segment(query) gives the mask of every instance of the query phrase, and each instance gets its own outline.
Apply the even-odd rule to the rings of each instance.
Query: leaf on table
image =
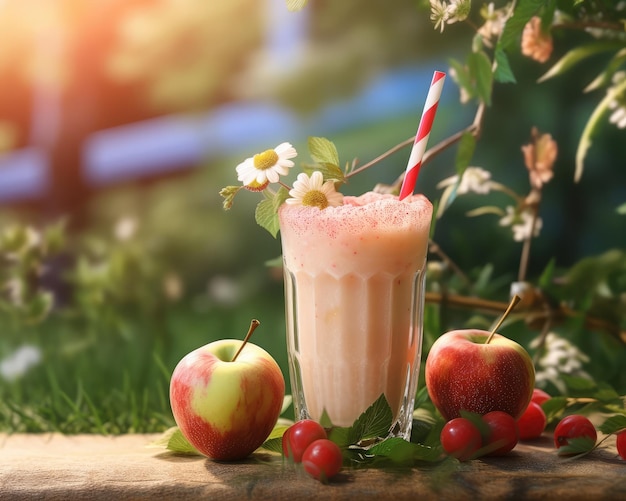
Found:
[[[596,442],[595,440],[589,437],[584,436],[582,437],[568,438],[567,441],[568,441],[567,445],[561,446],[557,451],[559,456],[573,456],[578,457],[582,455],[586,454],[590,452],[595,448]]]
[[[167,430],[158,438],[149,445],[152,447],[163,447],[170,451],[178,454],[195,455],[201,455],[201,453],[194,448],[184,436],[178,427],[172,427]]]
[[[441,448],[432,447],[421,444],[410,442],[398,437],[391,437],[375,445],[368,450],[370,454],[387,458],[395,464],[400,465],[412,464],[417,461],[432,462],[436,462],[442,459]]]
[[[617,414],[619,415],[612,416],[606,419],[602,424],[597,427],[599,431],[604,434],[611,434],[619,432],[626,429],[626,415],[622,414]]]
[[[351,427],[349,433],[349,443],[356,444],[364,440],[377,438],[387,436],[392,425],[393,417],[392,411],[384,395],[383,393],[366,411],[364,411]]]

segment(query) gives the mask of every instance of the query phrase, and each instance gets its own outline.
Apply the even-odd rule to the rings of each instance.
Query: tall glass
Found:
[[[296,419],[312,418],[319,421],[324,411],[335,426],[349,426],[384,393],[395,418],[389,435],[409,439],[421,357],[425,268],[432,209],[431,203],[422,195],[415,195],[400,201],[395,196],[367,193],[359,197],[344,197],[344,206],[323,208],[283,205],[279,212],[284,268],[287,335],[290,376]]]

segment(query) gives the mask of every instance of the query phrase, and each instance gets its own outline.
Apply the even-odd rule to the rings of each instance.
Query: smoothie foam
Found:
[[[396,196],[368,193],[359,197],[344,197],[344,205],[323,209],[285,205],[279,211],[287,296],[288,347],[292,358],[290,368],[300,373],[292,375],[292,393],[303,394],[307,416],[319,420],[325,409],[334,425],[348,426],[384,392],[396,418],[404,407],[413,403],[417,381],[413,374],[418,371],[421,352],[421,312],[415,309],[424,301],[416,301],[415,295],[422,292],[432,206],[425,197],[416,194],[399,202]]]

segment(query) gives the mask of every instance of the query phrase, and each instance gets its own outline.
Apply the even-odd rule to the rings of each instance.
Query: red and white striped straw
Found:
[[[435,70],[426,100],[411,153],[409,159],[405,175],[400,192],[399,201],[413,193],[426,148],[428,139],[431,131],[441,94],[446,74]]]

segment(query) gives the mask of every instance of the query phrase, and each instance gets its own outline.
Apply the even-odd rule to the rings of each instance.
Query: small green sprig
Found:
[[[223,199],[223,208],[228,211],[232,206],[236,195],[242,190],[257,192],[262,192],[263,198],[256,207],[255,214],[255,219],[258,224],[265,229],[275,238],[279,232],[278,213],[279,208],[289,197],[290,186],[279,181],[278,183],[266,183],[262,185],[233,185],[224,187],[219,192]],[[302,171],[309,176],[315,171],[319,171],[325,181],[332,181],[336,189],[346,182],[350,172],[350,166],[346,166],[345,172],[339,167],[339,156],[336,147],[332,141],[322,137],[308,137],[308,148],[313,162],[302,165]]]
[[[434,434],[424,443],[411,442],[399,437],[386,437],[393,424],[393,413],[386,399],[384,393],[348,427],[339,427],[333,425],[327,413],[323,413],[319,423],[329,431],[328,438],[337,444],[342,450],[346,464],[355,467],[374,467],[396,466],[409,467],[419,463],[436,464],[445,460],[441,447],[437,438],[439,434]],[[262,447],[267,450],[282,453],[282,434],[270,436]]]

